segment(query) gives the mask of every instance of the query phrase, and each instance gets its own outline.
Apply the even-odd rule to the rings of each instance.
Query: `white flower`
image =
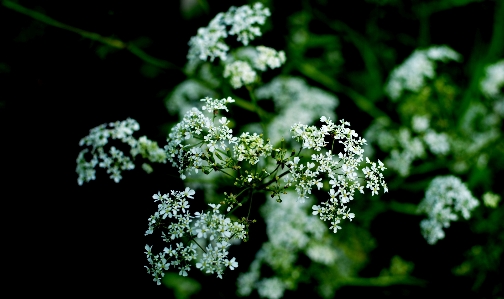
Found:
[[[282,51],[277,52],[276,50],[268,47],[262,46],[255,47],[259,53],[254,61],[254,67],[262,71],[265,71],[267,67],[272,69],[280,67],[286,60],[285,53]]]
[[[449,140],[448,135],[444,133],[436,133],[436,132],[432,130],[428,130],[426,134],[424,135],[424,139],[425,143],[429,146],[430,151],[434,154],[439,155],[443,155],[447,154],[450,149]]]
[[[188,79],[175,87],[169,97],[166,98],[165,102],[165,106],[171,115],[178,114],[179,118],[183,118],[186,112],[190,110],[195,106],[197,101],[206,96],[213,96],[217,93],[211,89],[199,82],[193,79]]]
[[[337,253],[333,247],[318,243],[314,243],[309,246],[306,251],[307,256],[312,260],[328,266],[329,266],[333,265],[338,257]]]
[[[185,197],[193,199],[193,196],[195,193],[196,192],[188,187],[186,187],[184,193],[183,193]]]
[[[242,6],[238,8],[234,7],[231,7],[224,17],[224,23],[231,26],[228,34],[237,36],[237,40],[242,42],[245,46],[256,37],[261,35],[260,29],[255,24],[261,25],[265,23],[266,17],[270,16],[270,12],[268,8],[263,8],[263,4],[257,1],[252,8],[247,5]]]
[[[388,191],[382,172],[386,169],[382,161],[372,162],[366,157],[366,162],[369,166],[362,169],[367,183],[365,187],[358,180],[357,173],[363,160],[363,151],[362,146],[366,144],[366,140],[359,137],[357,133],[349,128],[349,123],[341,119],[339,125],[333,123],[330,118],[324,116],[319,119],[323,124],[321,128],[299,124],[293,125],[291,129],[292,137],[302,143],[302,147],[317,152],[322,151],[328,143],[327,139],[331,138],[343,145],[343,151],[339,152],[337,156],[332,154],[332,151],[327,151],[323,154],[313,154],[311,158],[312,162],[300,163],[299,156],[287,162],[292,181],[296,183],[296,190],[298,194],[298,199],[301,203],[306,199],[315,185],[318,189],[323,186],[320,176],[324,174],[328,177],[331,187],[328,200],[312,207],[314,215],[318,215],[321,220],[331,222],[331,229],[335,232],[341,228],[338,224],[344,219],[352,220],[355,215],[346,210],[346,204],[353,200],[355,191],[364,193],[364,187],[371,190],[375,196],[382,187],[384,192]]]
[[[224,17],[224,13],[218,13],[211,21],[207,27],[199,28],[197,35],[192,37],[189,42],[190,49],[187,57],[189,61],[193,61],[197,59],[205,61],[209,57],[212,62],[218,56],[221,60],[225,60],[228,49],[229,51],[229,46],[224,43],[223,39],[227,37],[227,33],[225,25],[222,22]]]
[[[165,163],[167,158],[165,152],[158,147],[156,142],[151,141],[144,136],[137,140],[132,136],[134,132],[139,130],[139,124],[134,120],[129,118],[123,121],[117,121],[113,123],[103,124],[90,130],[89,135],[81,139],[79,143],[80,146],[90,146],[91,150],[85,149],[80,152],[76,161],[77,163],[76,171],[78,175],[78,184],[81,185],[85,182],[95,179],[95,172],[94,168],[97,164],[100,168],[105,168],[110,176],[115,182],[119,182],[122,178],[121,173],[124,170],[130,170],[136,168],[131,159],[120,150],[113,146],[107,151],[103,148],[108,144],[109,138],[118,140],[130,146],[130,153],[133,158],[139,154],[148,159],[152,162]],[[86,160],[85,155],[89,153],[91,156],[91,160]]]
[[[425,85],[425,78],[432,79],[435,75],[435,69],[436,65],[435,61],[441,61],[445,62],[451,60],[460,61],[461,56],[450,48],[446,46],[433,46],[424,50],[417,50],[398,67],[393,70],[388,80],[385,90],[393,101],[397,101],[405,90],[416,92]]]
[[[429,244],[434,244],[440,239],[444,238],[444,233],[442,229],[450,226],[450,222],[458,220],[459,212],[464,219],[469,219],[471,211],[479,205],[479,202],[473,197],[471,193],[458,177],[450,176],[439,176],[432,180],[426,192],[425,197],[419,205],[419,211],[427,213],[428,219],[421,221],[422,234],[427,240]]]
[[[258,163],[261,156],[265,157],[270,155],[273,148],[269,140],[265,142],[261,135],[258,135],[255,133],[251,135],[247,132],[241,134],[240,139],[239,137],[238,142],[234,147],[234,155],[236,156],[238,161],[247,160],[250,164],[254,165]]]
[[[483,196],[483,201],[486,207],[496,208],[501,198],[498,194],[495,194],[491,192],[486,192]]]
[[[236,144],[239,138],[233,136],[232,131],[228,126],[230,122],[227,118],[223,117],[219,119],[219,125],[214,125],[212,121],[196,108],[187,112],[182,121],[173,127],[167,139],[168,143],[165,147],[167,158],[173,166],[178,168],[182,179],[185,179],[185,172],[190,173],[193,171],[197,173],[199,169],[211,166],[212,160],[205,153],[208,151],[213,154],[219,150],[224,150],[232,144]],[[225,104],[235,102],[232,98],[228,97],[227,99],[215,100],[211,98],[202,99],[205,103],[204,108],[208,111],[214,111],[220,109],[227,110]],[[191,138],[187,138],[188,134]]]
[[[485,76],[480,83],[480,86],[482,93],[488,97],[497,98],[500,93],[501,95],[501,90],[504,85],[504,59],[494,64],[487,66],[485,70]]]
[[[210,113],[214,113],[217,110],[224,110],[227,112],[229,111],[226,105],[228,103],[232,103],[236,101],[230,97],[221,99],[213,99],[209,97],[204,97],[206,98],[199,100],[206,103],[205,104],[202,108],[204,110]]]
[[[421,133],[425,131],[429,128],[429,118],[425,116],[423,116],[415,115],[412,119],[412,129],[417,133]]]
[[[238,60],[226,65],[223,75],[225,79],[226,78],[230,77],[230,84],[236,89],[242,87],[243,85],[247,85],[253,83],[256,79],[256,73],[247,62]]]
[[[261,25],[265,23],[266,17],[270,15],[269,8],[263,8],[262,3],[256,3],[252,8],[247,5],[242,6],[238,8],[232,7],[225,13],[219,13],[213,18],[207,27],[199,28],[197,35],[192,37],[189,42],[190,49],[187,57],[191,64],[198,60],[206,61],[208,57],[212,61],[217,57],[222,60],[226,60],[229,47],[223,40],[229,35],[236,35],[238,41],[241,41],[244,45],[248,45],[249,41],[262,34],[258,26],[253,26],[257,24]],[[231,26],[228,32],[226,26]]]
[[[224,264],[232,270],[234,270],[237,266],[238,268],[238,263],[236,262],[234,257],[230,260],[226,259]]]
[[[197,254],[197,244],[177,242],[175,247],[165,247],[161,253],[154,255],[150,246],[145,246],[147,258],[150,265],[147,269],[150,274],[154,276],[154,280],[159,283],[161,278],[164,274],[163,270],[168,270],[170,266],[177,268],[180,276],[187,276],[191,268],[191,261],[196,260],[196,267],[207,273],[215,273],[221,279],[225,268],[228,267],[232,270],[239,266],[234,257],[228,259],[228,249],[230,245],[231,237],[240,240],[245,239],[246,235],[245,226],[226,217],[219,212],[220,204],[208,204],[212,209],[206,212],[196,212],[191,216],[186,198],[191,198],[195,193],[193,189],[187,188],[183,191],[172,191],[168,194],[154,194],[153,199],[159,203],[157,212],[149,218],[149,235],[160,227],[167,227],[167,233],[163,232],[163,241],[170,242],[177,240],[184,236],[194,236],[198,238],[204,238],[208,243],[204,252]],[[168,218],[171,222],[166,226],[162,226],[161,222]],[[170,258],[165,258],[166,254]]]
[[[262,297],[270,299],[278,299],[282,297],[284,293],[285,289],[285,285],[284,284],[279,278],[275,277],[271,278],[267,278],[260,281],[257,288],[259,295]]]

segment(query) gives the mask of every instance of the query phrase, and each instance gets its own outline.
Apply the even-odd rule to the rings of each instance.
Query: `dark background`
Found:
[[[124,49],[108,54],[104,59],[98,54],[102,45],[71,32],[43,24],[0,5],[0,114],[4,204],[3,212],[9,239],[7,261],[14,264],[12,281],[20,285],[19,292],[36,292],[66,295],[124,295],[173,297],[173,292],[163,286],[156,286],[143,267],[147,264],[144,253],[145,243],[156,244],[155,240],[144,237],[148,218],[156,208],[151,196],[159,191],[166,193],[172,189],[180,189],[181,183],[168,165],[156,165],[154,173],[148,175],[139,169],[123,173],[123,180],[117,185],[101,169],[97,171],[97,180],[78,187],[75,160],[80,149],[78,143],[94,126],[130,117],[136,119],[141,128],[136,137],[146,135],[161,146],[165,143],[164,127],[177,119],[167,113],[163,100],[173,87],[186,78],[181,71],[153,69]],[[25,7],[39,11],[63,23],[89,31],[144,45],[147,53],[181,67],[185,64],[188,40],[218,12],[225,11],[232,5],[241,6],[246,1],[210,1],[208,14],[202,13],[190,19],[183,17],[178,1],[125,2],[121,1],[18,1]],[[371,253],[371,263],[362,271],[361,276],[377,276],[380,270],[388,266],[391,256],[398,255],[415,262],[414,276],[427,280],[427,288],[400,286],[381,288],[341,288],[336,295],[344,298],[372,294],[377,297],[423,297],[430,294],[480,298],[491,293],[472,293],[470,283],[451,274],[451,269],[463,261],[462,248],[470,248],[471,240],[463,235],[467,228],[462,224],[454,226],[444,241],[434,247],[427,245],[418,232],[420,218],[389,213],[374,219],[372,232],[377,241],[377,249]],[[442,12],[432,17],[430,40],[431,44],[447,44],[469,58],[478,42],[483,43],[490,38],[494,3],[490,1]],[[331,17],[340,19],[357,31],[366,34],[366,20],[377,17],[384,33],[397,31],[415,37],[419,33],[418,21],[403,6],[379,7],[372,3],[356,1],[353,6],[317,1],[312,5],[319,6]],[[198,297],[233,298],[238,271],[227,271],[223,280],[206,276],[193,269],[189,275],[201,282],[203,287]],[[287,7],[274,1],[271,6],[273,31],[265,34],[280,49],[285,45],[287,16],[303,7],[296,1]],[[251,243],[230,249],[240,263],[239,271],[245,271],[263,239],[263,227],[259,224],[251,234]],[[388,44],[396,48],[397,63],[402,61],[416,46],[392,39]],[[347,71],[363,67],[347,48],[344,54]],[[350,118],[359,119],[364,116],[354,105],[342,103]],[[299,292],[311,292],[312,285],[300,285]],[[286,299],[297,293],[287,291]]]

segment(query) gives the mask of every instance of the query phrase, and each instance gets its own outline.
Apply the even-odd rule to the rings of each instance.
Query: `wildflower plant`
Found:
[[[222,279],[226,270],[245,269],[232,253],[231,245],[249,241],[249,229],[257,220],[252,217],[260,199],[267,198],[260,212],[266,225],[267,241],[263,243],[247,271],[239,274],[237,284],[239,296],[249,296],[255,290],[263,298],[281,298],[287,290],[295,290],[298,284],[309,279],[301,274],[306,273],[318,279],[320,296],[330,298],[336,289],[345,283],[352,284],[352,278],[366,262],[361,258],[372,245],[365,245],[359,226],[371,225],[360,219],[360,214],[391,209],[401,213],[427,216],[418,224],[427,244],[433,245],[444,238],[452,222],[484,217],[478,196],[482,189],[484,207],[498,211],[501,196],[493,192],[489,179],[493,174],[485,167],[503,157],[502,128],[504,116],[504,69],[502,60],[481,66],[482,77],[472,83],[477,90],[466,93],[446,71],[462,62],[462,55],[446,45],[417,48],[382,81],[374,73],[375,90],[362,95],[334,80],[326,65],[311,65],[303,55],[312,47],[321,47],[333,66],[341,66],[336,47],[324,45],[335,37],[310,35],[308,26],[301,21],[310,18],[309,13],[294,15],[287,52],[255,44],[271,12],[262,3],[231,8],[217,15],[190,40],[185,71],[187,79],[174,88],[165,100],[168,112],[179,115],[179,121],[171,128],[163,147],[145,137],[135,138],[133,134],[141,128],[134,119],[97,126],[79,144],[88,147],[80,152],[77,159],[78,185],[96,178],[96,167],[105,168],[115,182],[121,181],[123,171],[135,168],[135,157],[140,156],[152,163],[170,163],[185,186],[165,194],[156,193],[152,197],[158,208],[148,220],[145,235],[160,235],[165,246],[145,245],[148,272],[159,285],[167,271],[175,271],[185,278],[194,268]],[[340,101],[332,92],[345,93],[362,110],[374,117],[363,136],[335,113]],[[382,271],[375,284],[418,283],[407,276],[412,267],[396,255],[391,263],[406,265],[408,270]],[[393,193],[408,188],[422,193],[424,198],[407,198],[398,203],[390,200],[365,200],[389,191]],[[391,118],[374,104],[382,99],[398,114]],[[129,155],[108,143],[114,139],[130,147]],[[360,232],[361,237],[336,237],[347,229]],[[314,273],[327,270],[340,280],[335,281]],[[371,55],[368,51],[364,60],[367,68],[373,74]],[[343,240],[350,240],[363,248],[348,248]],[[297,262],[302,254],[311,261],[309,266]],[[265,72],[276,73],[269,82],[263,82]],[[254,115],[251,120],[237,116],[240,112]],[[240,45],[234,48],[227,41],[234,37]],[[205,203],[199,203],[197,197],[203,189]],[[287,56],[295,51],[301,52],[290,62]],[[350,40],[364,40],[349,31]],[[145,163],[141,167],[149,173],[154,168]],[[316,87],[308,85],[306,78],[319,83]],[[294,77],[287,72],[294,69],[300,72]],[[353,272],[344,269],[349,264],[355,268]],[[346,28],[336,22],[334,28]]]
[[[382,162],[375,163],[366,158],[369,167],[359,168],[364,160],[361,145],[366,142],[354,131],[348,128],[349,123],[342,120],[338,126],[322,115],[320,121],[325,124],[320,128],[295,123],[291,128],[292,138],[301,143],[299,149],[288,154],[285,148],[275,148],[259,134],[242,133],[239,138],[233,135],[233,130],[228,127],[230,121],[225,117],[215,117],[220,110],[228,110],[226,104],[235,102],[232,98],[220,99],[204,98],[203,112],[194,107],[172,130],[165,148],[168,161],[178,169],[182,179],[193,173],[219,171],[227,174],[238,188],[237,195],[229,195],[225,194],[221,204],[209,204],[213,211],[212,215],[198,212],[191,216],[188,210],[190,206],[185,198],[194,194],[194,190],[187,188],[185,192],[171,191],[176,199],[172,200],[168,195],[153,195],[154,200],[161,202],[156,213],[151,217],[149,227],[146,234],[151,234],[159,224],[161,219],[173,218],[175,222],[168,225],[169,235],[163,235],[164,240],[169,242],[177,238],[189,238],[191,246],[177,243],[177,250],[185,254],[174,253],[172,248],[165,248],[163,252],[169,252],[174,261],[170,262],[164,253],[154,256],[148,251],[149,262],[153,268],[147,268],[158,283],[163,274],[162,269],[167,270],[171,264],[177,266],[180,274],[185,276],[190,269],[189,261],[198,260],[196,267],[208,273],[216,273],[222,279],[224,264],[233,269],[239,265],[236,261],[227,257],[231,236],[241,240],[246,238],[248,225],[255,221],[245,217],[235,222],[219,213],[221,206],[229,214],[248,201],[252,202],[253,193],[267,192],[280,203],[283,192],[295,182],[299,202],[303,203],[314,188],[320,189],[323,185],[322,174],[326,174],[330,184],[329,199],[320,205],[312,205],[313,215],[319,215],[320,219],[330,221],[331,225],[330,229],[335,233],[341,228],[340,222],[345,219],[352,220],[355,216],[346,205],[354,198],[355,189],[364,194],[364,188],[370,189],[374,196],[382,188],[387,191],[382,172],[385,168]],[[344,146],[343,152],[333,155],[330,149],[323,154],[312,154],[310,162],[300,163],[304,149],[319,152],[328,145],[324,137],[331,137],[333,147],[336,140]],[[253,167],[268,157],[277,162],[274,171]],[[210,243],[204,250],[194,236],[207,238],[215,244]],[[196,250],[192,241],[205,252],[200,257],[195,256]],[[367,182],[367,186],[361,185],[357,171],[362,173],[360,178]],[[200,219],[192,224],[192,218]],[[279,181],[284,176],[284,182]]]
[[[293,122],[283,137],[294,141],[273,144],[263,134],[247,131],[237,134],[232,127],[232,120],[225,115],[231,112],[228,106],[236,102],[233,97],[213,98],[207,96],[200,99],[200,107],[194,107],[186,112],[180,122],[174,126],[168,136],[167,144],[162,151],[144,137],[137,140],[131,136],[140,126],[132,120],[110,125],[115,130],[105,130],[105,126],[96,127],[81,143],[94,147],[92,153],[96,152],[100,155],[109,135],[132,146],[131,156],[140,154],[154,162],[169,163],[178,170],[181,180],[187,180],[188,176],[218,172],[226,175],[230,190],[222,194],[219,204],[209,203],[208,211],[190,212],[195,190],[188,187],[183,191],[172,190],[169,194],[156,194],[152,197],[158,204],[158,210],[149,218],[147,236],[159,230],[167,246],[155,255],[151,246],[145,245],[148,264],[147,270],[159,285],[166,270],[175,268],[181,276],[186,276],[193,266],[206,273],[214,273],[221,279],[225,268],[235,269],[239,265],[234,257],[229,257],[228,249],[234,239],[247,241],[248,226],[256,221],[249,218],[254,196],[266,192],[280,204],[289,187],[295,189],[299,204],[304,203],[313,190],[324,190],[324,184],[330,187],[326,198],[312,205],[312,214],[330,223],[330,230],[335,233],[342,228],[342,220],[352,220],[355,216],[349,206],[356,192],[363,193],[368,188],[373,196],[381,190],[388,192],[383,173],[386,168],[382,162],[375,163],[364,157],[363,145],[367,142],[350,128],[350,123],[342,120],[336,123],[330,118],[335,114],[312,116],[305,119],[308,123]],[[231,87],[236,88],[246,85],[250,87],[255,83],[257,75],[252,66],[259,72],[280,67],[286,60],[285,53],[263,46],[238,51],[237,57],[248,51],[248,61],[227,58],[229,48],[223,41],[229,35],[234,35],[245,45],[261,34],[256,24],[263,24],[270,11],[258,4],[252,7],[231,8],[227,13],[218,14],[206,28],[200,28],[197,35],[190,40],[189,61],[220,58],[225,67],[221,77],[230,78]],[[78,171],[82,174],[79,179],[91,177],[93,162],[79,162]],[[112,154],[118,160],[116,169],[133,168],[131,160],[123,155]],[[236,210],[249,202],[247,217],[232,218]],[[318,98],[329,103],[329,107],[335,107],[336,99],[321,92]],[[300,91],[307,97],[318,93],[309,92],[302,82]],[[322,124],[320,128],[309,124],[318,120]],[[250,92],[252,103],[256,101],[255,91]],[[261,90],[261,97],[268,97],[267,92]],[[313,247],[309,254],[313,255],[317,247]],[[264,281],[265,286],[273,283]],[[115,175],[116,182],[121,179]]]

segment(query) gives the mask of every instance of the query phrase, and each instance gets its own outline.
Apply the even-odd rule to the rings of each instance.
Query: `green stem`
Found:
[[[65,30],[76,33],[85,38],[96,41],[117,49],[123,49],[127,50],[147,63],[163,69],[172,69],[182,71],[179,67],[175,66],[173,63],[150,56],[142,50],[131,43],[127,43],[115,38],[105,37],[97,33],[84,30],[63,23],[53,19],[42,13],[32,10],[13,2],[4,0],[1,4],[5,7],[30,17],[45,24]]]
[[[249,208],[247,216],[247,220],[248,220],[250,215],[253,199],[253,189],[251,189],[250,192],[250,201]]]
[[[269,181],[261,185],[256,189],[261,190],[270,185],[276,181],[277,181],[276,177],[273,178]],[[289,173],[291,172],[287,171],[283,173],[277,178],[280,178],[288,174]]]
[[[267,119],[271,118],[269,113],[264,110],[258,106],[237,96],[233,96],[233,99],[235,99],[235,104],[246,110],[257,113],[261,119]]]
[[[191,236],[191,241],[192,241],[197,244],[198,247],[205,253],[207,253],[205,249]]]
[[[226,217],[230,215],[232,213],[239,207],[248,200],[248,197],[246,197],[241,203],[240,201],[240,205],[238,205],[226,214]],[[249,189],[251,188],[249,187],[244,188],[246,189],[241,190],[235,198],[237,198],[244,192]]]
[[[414,204],[406,203],[402,203],[393,201],[389,203],[388,207],[389,209],[399,213],[411,215],[421,215],[418,211],[418,206]]]

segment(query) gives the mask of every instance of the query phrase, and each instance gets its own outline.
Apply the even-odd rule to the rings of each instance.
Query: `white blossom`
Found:
[[[153,199],[159,203],[157,212],[148,219],[149,226],[146,235],[152,234],[155,230],[159,230],[163,223],[169,221],[168,226],[164,225],[167,229],[167,234],[163,233],[163,240],[172,243],[156,256],[152,254],[150,246],[146,245],[147,257],[150,267],[145,267],[158,283],[163,276],[165,271],[172,267],[178,269],[181,276],[186,276],[191,269],[190,262],[195,261],[196,268],[206,273],[215,274],[221,279],[226,267],[233,270],[239,266],[234,257],[228,258],[228,249],[231,245],[231,238],[242,240],[246,237],[245,225],[230,220],[219,212],[220,205],[209,204],[211,210],[204,212],[195,212],[192,216],[189,210],[190,206],[188,200],[193,198],[195,191],[187,187],[184,191],[172,191],[168,194],[154,194]],[[203,252],[198,253],[196,241],[185,243],[178,241],[184,236],[197,238],[200,242],[203,238],[208,243]]]
[[[215,124],[199,110],[193,107],[193,109],[187,112],[183,119],[173,128],[169,134],[165,148],[167,155],[167,159],[171,162],[173,166],[178,168],[181,178],[185,179],[185,173],[197,172],[204,167],[213,166],[209,164],[210,159],[209,155],[221,150],[225,151],[227,147],[233,144],[237,144],[238,138],[233,136],[232,131],[228,126],[230,121],[225,117],[218,118],[218,124]],[[225,104],[234,102],[233,98],[221,99],[222,100],[207,98],[201,100],[205,102],[204,107],[205,110],[213,112],[219,110],[227,110]]]
[[[308,246],[308,247],[306,251],[307,256],[312,260],[325,265],[329,266],[335,263],[335,262],[338,257],[338,253],[332,247],[325,244],[317,243],[313,243]]]
[[[259,27],[255,26],[257,24],[261,25],[265,23],[266,17],[270,16],[270,12],[268,8],[263,7],[262,3],[258,2],[251,7],[246,5],[237,8],[232,6],[223,18],[225,24],[230,26],[229,35],[236,35],[238,41],[241,41],[245,46],[256,37],[262,34]]]
[[[265,157],[270,155],[272,150],[272,144],[268,141],[265,142],[261,135],[254,133],[251,135],[247,132],[243,132],[239,138],[238,143],[234,147],[234,152],[238,161],[246,160],[253,165],[258,163],[261,156]]]
[[[208,58],[212,61],[217,57],[222,60],[226,60],[227,53],[229,46],[223,41],[228,35],[225,24],[223,23],[224,13],[219,13],[212,19],[207,27],[199,28],[196,36],[191,37],[189,44],[190,48],[187,57],[189,61],[193,61],[197,59],[204,61]]]
[[[485,68],[485,77],[481,80],[480,84],[481,90],[486,97],[496,98],[500,95],[502,95],[502,89],[504,86],[504,59],[494,64],[490,65]]]
[[[226,65],[223,74],[224,78],[230,77],[230,84],[236,89],[242,87],[243,85],[247,85],[253,83],[256,79],[256,73],[248,63],[243,61],[238,60]]]
[[[105,146],[109,143],[109,139],[116,139],[130,146],[130,153],[133,158],[138,155],[150,160],[151,162],[166,163],[166,154],[158,147],[157,143],[148,139],[144,136],[137,140],[133,135],[134,132],[139,130],[139,125],[135,120],[128,118],[127,120],[101,125],[91,129],[89,134],[80,140],[79,145],[91,147],[91,150],[85,148],[78,154],[76,171],[78,175],[78,184],[81,185],[95,179],[95,172],[94,168],[98,166],[106,169],[111,179],[118,183],[122,178],[121,171],[134,169],[136,167],[130,157],[126,155],[114,146],[112,146],[106,151]],[[85,159],[86,155],[92,156],[90,160]]]
[[[206,61],[208,57],[212,61],[217,57],[222,60],[226,60],[229,47],[224,40],[229,35],[237,35],[237,40],[246,45],[257,36],[261,36],[261,32],[259,28],[256,24],[260,25],[264,24],[266,19],[270,14],[269,9],[263,7],[261,3],[257,3],[251,8],[248,4],[237,8],[233,6],[225,13],[219,13],[212,19],[207,27],[199,28],[197,35],[192,37],[189,42],[190,49],[187,57],[190,63],[199,60]]]
[[[204,97],[206,98],[199,100],[206,103],[205,104],[202,108],[204,110],[208,112],[213,113],[217,110],[224,110],[227,112],[229,111],[226,105],[228,103],[232,103],[236,101],[230,97],[221,99],[213,99],[209,97]]]
[[[451,175],[446,176],[439,176],[433,179],[429,185],[424,198],[418,207],[419,211],[427,214],[428,218],[421,222],[422,235],[425,237],[429,244],[434,244],[440,239],[444,238],[444,233],[443,228],[449,227],[451,221],[457,221],[460,214],[466,220],[470,218],[471,211],[479,205],[478,200],[472,196],[471,192],[467,188],[460,179]]]
[[[370,161],[366,156],[366,163],[370,167],[359,168],[364,159],[362,145],[366,144],[366,140],[359,137],[357,133],[349,128],[349,123],[341,119],[339,125],[334,124],[330,119],[323,116],[319,119],[323,124],[321,128],[299,124],[293,125],[291,129],[292,137],[302,143],[302,149],[312,149],[316,152],[320,152],[328,143],[325,137],[330,137],[344,146],[343,151],[336,155],[330,150],[323,153],[316,153],[311,156],[311,161],[304,163],[297,157],[287,163],[291,177],[291,181],[295,183],[298,197],[301,202],[310,194],[313,187],[320,189],[322,185],[320,175],[324,174],[328,177],[331,190],[329,194],[329,200],[325,201],[320,205],[313,205],[314,214],[318,215],[321,220],[330,222],[334,233],[341,228],[338,224],[344,219],[348,218],[350,220],[355,216],[348,214],[346,204],[353,200],[355,191],[364,193],[364,188],[371,190],[373,196],[383,187],[384,193],[388,191],[382,172],[386,169],[380,160],[376,163]],[[362,171],[367,184],[362,186],[358,178],[357,171]]]
[[[384,161],[390,168],[396,170],[402,177],[407,176],[410,172],[410,168],[412,163],[415,159],[420,158],[425,156],[425,148],[421,138],[419,137],[411,137],[411,131],[407,128],[402,127],[395,135],[396,144],[400,146],[402,150],[395,148],[391,151],[390,157],[389,157]]]
[[[428,130],[424,136],[423,137],[423,138],[425,142],[428,146],[430,151],[434,154],[439,155],[443,155],[447,154],[450,149],[449,138],[447,134],[445,133],[436,133],[436,132],[432,130]]]
[[[493,208],[496,208],[498,205],[501,199],[500,195],[492,193],[493,192],[486,192],[483,196],[482,198],[485,206]]]
[[[412,128],[414,132],[419,133],[425,132],[429,127],[429,118],[425,116],[415,115],[412,119]]]
[[[255,47],[259,53],[254,61],[254,67],[262,71],[265,71],[267,67],[272,69],[280,67],[286,60],[285,53],[282,51],[277,52],[276,50],[268,47],[262,46]]]
[[[462,58],[457,52],[446,46],[433,46],[424,50],[416,50],[398,67],[393,70],[388,80],[385,90],[393,101],[397,101],[405,90],[416,92],[425,85],[425,80],[434,78],[435,74],[436,61],[441,61],[446,62],[451,60],[458,61]]]
[[[283,282],[278,278],[276,277],[272,277],[274,278],[265,278],[258,282],[258,286],[257,289],[260,297],[264,298],[273,299],[277,299],[282,298],[285,290],[285,286]]]

